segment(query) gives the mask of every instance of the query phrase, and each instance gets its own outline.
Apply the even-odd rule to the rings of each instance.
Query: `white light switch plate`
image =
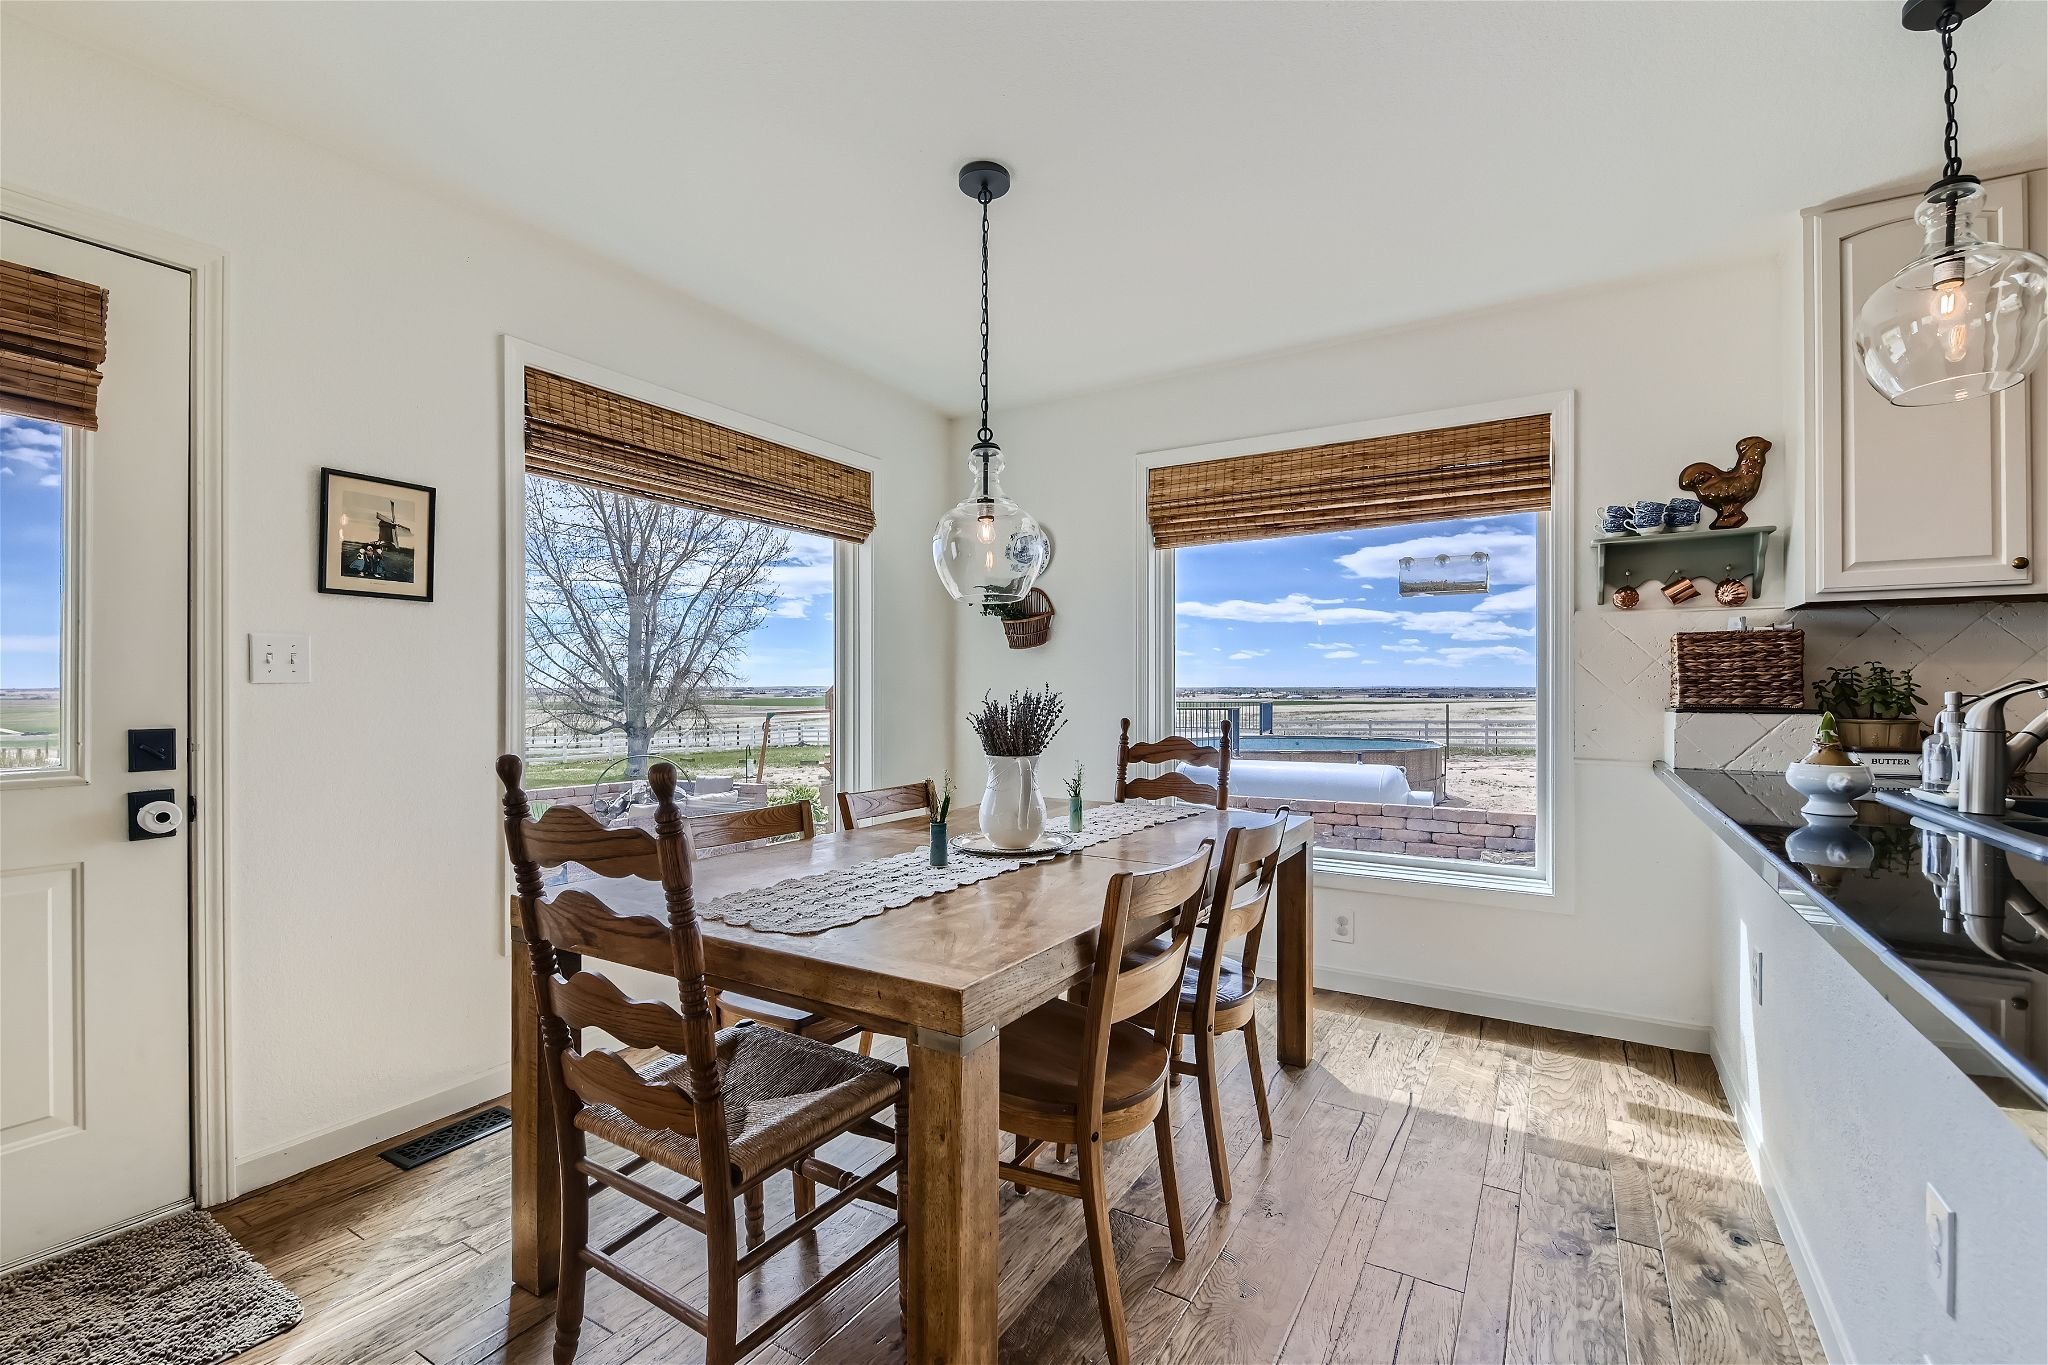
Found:
[[[249,681],[261,684],[309,683],[311,679],[310,636],[300,633],[251,633],[249,637]]]
[[[1956,1316],[1956,1215],[1930,1183],[1926,1188],[1925,1243],[1924,1254],[1928,1277],[1945,1314],[1952,1318]]]

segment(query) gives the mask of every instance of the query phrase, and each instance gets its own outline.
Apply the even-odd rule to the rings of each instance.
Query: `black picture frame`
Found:
[[[320,472],[320,522],[319,555],[316,565],[316,587],[320,593],[416,602],[432,602],[438,531],[436,488],[409,482],[323,466]],[[372,502],[380,498],[390,504],[390,516],[373,512],[378,526],[376,541],[349,540],[344,533],[348,519],[347,498],[352,493]],[[401,552],[406,553],[410,576],[384,576],[375,566],[386,565]],[[400,543],[402,538],[414,541],[410,546]]]

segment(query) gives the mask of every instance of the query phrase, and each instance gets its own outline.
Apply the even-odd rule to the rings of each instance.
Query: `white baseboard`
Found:
[[[233,1162],[230,1198],[246,1194],[331,1160],[345,1156],[437,1119],[478,1105],[509,1092],[509,1064],[492,1069],[461,1084],[379,1114],[341,1124]]]
[[[1317,987],[1550,1028],[1696,1052],[1707,1052],[1712,1039],[1706,1025],[1634,1016],[1549,1001],[1494,994],[1428,982],[1382,977],[1339,968],[1319,966],[1314,973]],[[1273,966],[1262,963],[1262,971],[1270,979]]]
[[[1790,1205],[1768,1149],[1761,1142],[1754,1116],[1747,1107],[1743,1073],[1723,1055],[1717,1035],[1710,1053],[1735,1120],[1755,1169],[1828,1361],[1844,1365],[1857,1359],[1847,1340],[1842,1324],[1826,1285],[1809,1258],[1796,1213]]]

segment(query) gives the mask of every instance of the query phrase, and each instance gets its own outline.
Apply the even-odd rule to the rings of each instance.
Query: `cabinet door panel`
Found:
[[[2033,497],[2027,433],[2027,383],[1985,400],[1916,409],[1893,408],[1865,381],[1854,345],[1854,320],[1863,300],[1920,252],[1922,236],[1912,216],[1918,197],[1833,212],[1818,219],[1813,264],[1819,276],[1816,422],[1817,496],[1810,525],[1816,541],[1812,586],[1820,593],[1863,594],[1946,588],[2024,589],[2037,580],[2031,565],[2015,568],[2014,559],[2033,559],[2029,522]],[[1985,230],[2003,240],[2026,241],[2024,176],[1988,182]]]

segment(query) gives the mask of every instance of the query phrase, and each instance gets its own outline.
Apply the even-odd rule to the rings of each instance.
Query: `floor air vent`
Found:
[[[381,1157],[402,1169],[410,1170],[508,1127],[512,1117],[508,1108],[495,1106],[457,1120],[411,1141],[380,1153]]]

